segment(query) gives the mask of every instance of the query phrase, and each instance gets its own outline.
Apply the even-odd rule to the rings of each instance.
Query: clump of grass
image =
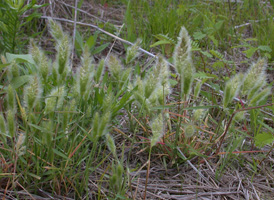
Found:
[[[134,134],[123,134],[128,141],[133,143],[137,141],[136,133],[142,133],[146,137],[150,137],[150,143],[141,143],[148,144],[149,152],[147,167],[146,192],[149,175],[150,161],[154,149],[158,148],[160,141],[171,160],[180,159],[178,155],[178,149],[183,149],[188,158],[194,155],[201,155],[213,149],[208,144],[217,143],[219,137],[224,138],[228,131],[237,132],[237,123],[245,120],[246,112],[235,113],[241,107],[233,102],[234,97],[241,96],[248,101],[249,106],[257,106],[262,104],[270,93],[270,88],[266,87],[265,60],[261,59],[244,74],[237,74],[226,83],[222,105],[208,105],[215,101],[212,96],[201,90],[202,85],[205,81],[198,81],[193,91],[193,85],[195,74],[195,69],[191,53],[191,40],[186,29],[182,26],[173,57],[178,83],[171,76],[168,64],[163,56],[159,56],[157,61],[143,74],[133,73],[134,65],[134,60],[138,55],[139,40],[130,48],[123,63],[116,55],[110,54],[106,63],[102,59],[97,65],[94,61],[87,48],[83,49],[83,53],[80,65],[75,74],[71,73],[71,47],[70,40],[67,34],[63,32],[61,27],[53,21],[49,21],[51,32],[57,43],[56,48],[57,53],[56,60],[51,62],[42,50],[31,40],[30,53],[34,62],[26,64],[25,74],[15,68],[11,70],[11,66],[17,66],[18,63],[11,63],[6,67],[11,71],[3,91],[8,94],[4,102],[6,106],[0,116],[0,137],[4,147],[1,151],[8,165],[14,162],[11,158],[17,158],[15,168],[9,173],[15,173],[16,177],[6,177],[12,183],[6,188],[15,189],[17,182],[33,191],[41,188],[47,191],[55,191],[57,187],[60,194],[77,199],[89,194],[89,179],[91,174],[105,163],[112,172],[111,176],[104,172],[99,183],[103,182],[113,191],[122,196],[127,193],[126,185],[130,183],[129,173],[126,174],[123,164],[124,159],[119,158],[121,149],[116,140],[112,131],[118,123],[118,117],[126,113],[130,114],[129,122],[132,126]],[[233,118],[235,114],[235,124],[232,128],[223,123],[226,116]],[[218,109],[219,115],[216,120],[211,115],[207,114],[212,107]],[[216,133],[210,135],[211,123],[217,124]],[[15,81],[19,78],[29,78],[23,83]],[[252,123],[256,124],[255,114],[251,115]],[[255,80],[252,84],[247,80],[251,78]],[[142,126],[143,132],[139,131],[138,125]],[[110,192],[109,196],[114,197]]]

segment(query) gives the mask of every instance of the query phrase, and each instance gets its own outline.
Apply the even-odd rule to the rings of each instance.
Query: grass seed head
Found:
[[[249,106],[256,106],[260,105],[260,103],[266,99],[271,93],[271,87],[266,87],[266,88],[259,92],[255,95],[254,96],[250,101]]]
[[[185,94],[183,95],[188,96],[191,90],[192,85],[194,78],[195,69],[193,65],[192,61],[189,57],[189,59],[185,60],[184,65],[184,70],[182,71],[181,78],[182,79],[181,84],[182,94]]]
[[[265,85],[267,85],[266,76],[267,75],[263,75],[261,78],[261,80],[258,80],[257,84],[253,85],[255,86],[249,90],[248,93],[247,99],[250,100],[257,94],[258,94]]]
[[[123,175],[124,171],[124,170],[123,166],[120,162],[117,167],[117,176],[121,179]]]
[[[40,64],[41,56],[41,52],[40,48],[36,45],[33,39],[30,40],[30,45],[29,52],[31,55],[36,65],[39,65]]]
[[[96,83],[99,83],[101,80],[102,75],[105,67],[105,63],[103,59],[99,62],[99,63],[96,70],[95,77],[94,78]]]
[[[126,64],[128,64],[132,62],[135,58],[139,56],[138,50],[142,42],[142,40],[141,39],[137,39],[137,41],[131,46],[127,48],[126,57]]]
[[[20,156],[24,154],[26,149],[26,146],[23,146],[26,137],[24,133],[19,133],[19,135],[17,139],[16,146],[15,144],[16,153],[19,157]]]
[[[58,72],[60,75],[63,74],[63,73],[68,66],[70,52],[71,50],[70,41],[69,43],[69,38],[66,34],[60,41],[60,42],[57,49],[58,55],[57,57],[58,61]]]
[[[2,113],[0,115],[0,130],[1,134],[6,134],[6,122]]]
[[[155,146],[158,141],[159,143],[159,141],[164,134],[163,126],[164,124],[162,116],[162,113],[161,113],[152,121],[151,125],[152,133],[153,135],[151,139],[151,147]]]
[[[193,120],[199,122],[204,118],[205,114],[205,109],[198,109],[194,110],[193,116]]]
[[[13,137],[14,137],[16,133],[15,120],[14,112],[11,110],[9,110],[7,116],[7,128],[10,136]]]
[[[161,81],[160,81],[162,86],[169,85],[169,70],[167,61],[165,60],[163,56],[160,55],[158,59],[158,61],[156,65],[156,68],[159,69]]]
[[[85,45],[81,60],[81,63],[82,67],[91,73],[95,73],[92,71],[94,70],[93,59],[92,55],[91,54],[87,45]]]
[[[62,39],[64,35],[63,31],[60,25],[56,22],[51,19],[49,21],[50,28],[50,32],[53,37],[58,41]]]
[[[45,109],[45,114],[51,113],[55,111],[55,109],[60,109],[62,107],[64,100],[64,96],[65,98],[66,91],[64,86],[60,87],[57,87],[51,90],[50,94],[48,96],[45,101],[46,104]]]
[[[186,138],[188,138],[193,137],[196,133],[196,129],[195,125],[191,124],[193,123],[188,123],[187,125],[186,123],[184,130],[185,132],[184,133]]]
[[[37,75],[35,75],[30,81],[30,82],[24,89],[24,100],[26,107],[30,110],[36,106],[38,102],[41,98],[42,94],[43,91]]]
[[[115,55],[111,54],[108,59],[108,62],[107,62],[109,70],[111,74],[116,81],[119,81],[120,79],[120,77],[122,73],[122,65],[120,61]]]
[[[239,123],[245,119],[245,112],[243,111],[239,112],[237,112],[234,117],[234,119],[233,117],[234,121],[238,122]]]
[[[194,89],[194,99],[196,100],[197,99],[199,95],[201,90],[202,82],[201,81],[197,81],[197,82]]]
[[[101,119],[100,125],[98,131],[99,135],[97,136],[100,137],[104,135],[105,135],[107,128],[107,126],[111,117],[111,112],[109,111],[105,113],[104,113]]]
[[[239,73],[238,74],[234,76],[234,77],[227,81],[226,85],[225,86],[224,95],[223,104],[224,108],[227,108],[228,104],[238,95],[240,88],[242,84],[243,74]]]
[[[175,67],[177,71],[180,75],[183,73],[184,68],[183,64],[186,59],[190,57],[191,57],[191,40],[185,27],[182,27],[180,32],[179,35],[177,44],[175,48],[173,56]]]
[[[20,76],[20,74],[18,66],[16,62],[14,61],[10,62],[12,63],[7,67],[7,73],[8,79],[10,82],[15,78],[19,76]]]
[[[44,81],[47,81],[48,76],[50,72],[49,61],[45,55],[43,54],[42,53],[41,60],[41,61],[39,65],[39,72]]]
[[[112,153],[115,157],[116,155],[116,146],[113,138],[110,134],[106,134],[106,139],[107,145],[109,149]]]
[[[13,110],[15,111],[16,109],[15,95],[15,91],[11,85],[11,83],[8,87],[7,96],[8,109]]]
[[[266,67],[266,63],[265,59],[260,59],[256,62],[258,63],[253,63],[252,65],[246,73],[244,79],[242,90],[242,92],[244,95],[248,95],[251,90],[259,84],[260,84],[261,81],[266,78],[265,73]]]
[[[144,95],[146,99],[148,99],[156,89],[160,87],[159,80],[160,79],[153,74],[154,73],[149,73],[149,74],[145,81],[144,82]]]

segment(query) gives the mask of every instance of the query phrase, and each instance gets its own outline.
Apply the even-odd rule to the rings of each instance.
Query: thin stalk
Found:
[[[217,155],[219,152],[222,145],[223,141],[225,137],[232,122],[233,117],[239,112],[243,111],[252,110],[256,109],[270,106],[274,105],[274,103],[270,103],[272,104],[261,105],[263,106],[248,107],[248,108],[241,109],[234,111],[230,118],[229,122],[228,122],[223,135],[221,138],[221,140],[218,148],[217,149],[215,154]]]
[[[148,183],[149,173],[150,167],[150,163],[151,155],[152,147],[150,144],[150,149],[149,153],[148,164],[146,176],[145,189],[144,196],[144,200],[146,200],[147,185]]]

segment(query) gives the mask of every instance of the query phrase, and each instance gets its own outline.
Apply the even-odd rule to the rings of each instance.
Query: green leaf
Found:
[[[210,50],[210,53],[217,58],[221,60],[225,59],[224,58],[224,56],[219,52],[214,50]]]
[[[213,57],[209,52],[205,51],[200,51],[202,54],[209,58],[212,58]]]
[[[63,158],[67,160],[68,158],[69,160],[68,156],[67,156],[63,153],[57,150],[58,149],[53,149],[53,152]]]
[[[216,30],[220,30],[224,22],[224,20],[221,20],[217,22],[214,26]]]
[[[203,33],[199,31],[200,32],[195,32],[193,35],[194,39],[196,40],[200,40],[206,37],[206,34]]]
[[[95,46],[96,42],[96,40],[95,36],[92,35],[88,38],[87,43],[88,47],[91,51],[91,48]]]
[[[263,50],[261,51],[270,52],[268,53],[272,52],[272,50],[269,46],[265,45],[261,45],[257,47],[259,48],[257,49]]]
[[[208,74],[204,72],[198,71],[200,72],[198,72],[194,74],[194,78],[203,79],[208,79],[215,78],[213,75],[209,74]]]
[[[33,177],[38,180],[42,179],[41,178],[41,177],[32,173],[28,172],[27,173],[27,174]]]
[[[76,30],[76,32],[75,36],[76,42],[79,46],[82,50],[84,46],[83,42],[83,39],[79,32]]]
[[[209,35],[211,36],[208,36],[214,44],[217,48],[218,46],[218,39],[217,41],[213,35]]]
[[[92,55],[97,54],[104,50],[107,46],[108,48],[109,43],[105,43],[107,44],[104,44],[100,46],[95,49],[94,50],[93,52],[92,50]]]
[[[253,55],[258,49],[258,48],[251,47],[251,48],[245,51],[242,52],[245,53],[248,58],[251,58]]]
[[[169,84],[170,82],[171,86],[174,86],[178,84],[178,82],[177,81],[173,79],[169,79]]]
[[[30,75],[22,75],[24,76],[20,76],[13,79],[10,84],[11,84],[14,89],[16,89],[20,87],[29,81],[32,76]]]
[[[6,63],[8,64],[0,64],[0,70],[1,70],[6,67],[10,65],[10,63]]]
[[[164,44],[170,44],[170,41],[162,40],[160,41],[158,41],[151,45],[150,44],[150,48]]]
[[[215,105],[211,106],[201,106],[191,107],[183,108],[183,110],[191,110],[204,109],[216,108],[220,107],[218,105]]]
[[[152,107],[151,110],[160,110],[172,108],[176,107],[178,105],[167,105],[163,106],[160,106]]]
[[[263,132],[265,133],[258,134],[254,137],[255,143],[256,146],[260,148],[264,147],[265,145],[270,144],[274,141],[274,136],[270,133]]]
[[[221,61],[217,61],[213,63],[212,67],[215,69],[225,68],[224,67],[224,63]]]
[[[27,62],[32,64],[36,64],[35,63],[33,59],[31,54],[16,54],[6,53],[6,57],[9,63],[10,62],[11,62],[15,60],[18,63],[22,63]]]

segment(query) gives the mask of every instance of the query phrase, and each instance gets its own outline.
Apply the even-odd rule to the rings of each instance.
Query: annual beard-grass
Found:
[[[117,194],[125,196],[130,186],[130,170],[127,162],[125,167],[123,158],[125,146],[120,145],[120,135],[115,135],[118,127],[130,131],[125,133],[120,130],[129,146],[141,143],[144,150],[149,149],[147,163],[146,190],[149,177],[150,161],[154,151],[164,151],[168,161],[174,164],[180,163],[185,160],[179,155],[183,152],[188,159],[198,155],[203,157],[206,152],[214,152],[210,145],[220,145],[223,149],[223,137],[243,133],[237,126],[237,123],[247,120],[246,112],[240,112],[241,106],[234,103],[234,98],[240,96],[251,106],[261,106],[270,93],[270,88],[266,86],[265,65],[265,60],[260,59],[244,74],[237,74],[226,82],[222,105],[212,105],[213,100],[201,91],[203,81],[198,80],[193,90],[195,71],[195,66],[192,60],[190,37],[186,29],[182,26],[173,57],[176,75],[176,81],[172,76],[168,63],[163,56],[158,56],[157,61],[151,65],[143,75],[134,72],[135,59],[139,56],[138,50],[141,40],[137,41],[133,47],[129,47],[124,62],[117,56],[110,53],[107,59],[95,63],[86,47],[83,51],[82,59],[76,71],[72,72],[72,62],[70,58],[72,49],[69,37],[56,22],[50,20],[51,33],[56,43],[56,60],[51,61],[41,49],[32,40],[30,44],[30,54],[32,59],[23,66],[32,70],[18,70],[11,70],[10,66],[15,66],[19,63],[10,63],[6,72],[11,74],[2,81],[6,84],[4,91],[7,96],[4,100],[4,109],[0,116],[0,135],[3,146],[1,152],[6,161],[6,165],[13,165],[14,169],[7,169],[6,173],[12,173],[12,177],[6,177],[5,187],[15,191],[20,184],[29,191],[37,192],[41,190],[77,199],[87,197],[91,198],[95,194],[90,193],[89,180],[98,175],[96,169],[103,168],[100,178],[95,180],[99,187],[95,196],[101,198],[100,187],[106,187],[112,192],[104,193],[106,198],[112,198]],[[250,113],[254,126],[257,121],[255,117],[261,115],[260,111],[252,108],[255,114]],[[218,109],[219,113],[215,120],[209,111],[213,108]],[[231,120],[235,116],[233,127],[226,123],[226,117]],[[239,137],[232,150],[237,149],[243,137]],[[251,78],[256,79],[252,84],[247,80]],[[214,135],[209,128],[216,127]],[[254,71],[260,75],[254,77]],[[146,138],[146,142],[139,138]],[[224,140],[229,143],[234,141]],[[234,114],[239,111],[239,115]]]

